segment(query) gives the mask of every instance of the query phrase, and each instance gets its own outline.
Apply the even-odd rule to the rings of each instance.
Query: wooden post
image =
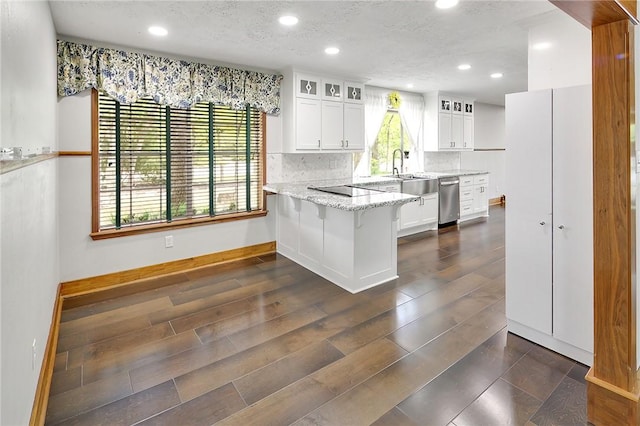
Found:
[[[634,138],[631,133],[635,118],[635,103],[633,43],[637,9],[635,0],[615,1],[552,1],[555,5],[592,30],[593,136],[594,239],[594,363],[587,376],[588,420],[595,425],[640,425],[639,407],[640,393],[636,358],[635,251],[635,188],[633,179],[635,158]]]

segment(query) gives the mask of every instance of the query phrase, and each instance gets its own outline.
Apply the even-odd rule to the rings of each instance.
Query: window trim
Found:
[[[92,137],[91,145],[92,225],[90,236],[93,240],[98,240],[133,235],[177,229],[256,218],[266,216],[268,212],[266,192],[262,190],[262,198],[261,209],[250,212],[223,214],[212,217],[205,217],[176,219],[168,223],[158,223],[139,225],[117,229],[100,230],[100,209],[99,202],[100,198],[99,177],[99,117],[98,113],[99,93],[95,88],[91,90],[91,104],[92,111],[91,115]],[[266,113],[261,112],[262,141],[260,141],[261,173],[262,184],[266,183]]]

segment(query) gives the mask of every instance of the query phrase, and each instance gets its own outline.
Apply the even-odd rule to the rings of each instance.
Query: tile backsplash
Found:
[[[352,153],[322,154],[318,154],[312,153],[306,154],[291,154],[267,153],[267,182],[272,183],[291,182],[302,182],[318,180],[351,178],[353,174],[352,168],[353,166]]]
[[[461,160],[460,152],[424,152],[424,170],[428,172],[443,171],[458,169],[460,168]]]

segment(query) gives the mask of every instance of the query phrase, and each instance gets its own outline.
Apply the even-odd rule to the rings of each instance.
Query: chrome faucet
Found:
[[[396,158],[395,153],[398,152],[400,153],[400,169],[403,170],[403,153],[401,149],[395,149],[392,154],[392,174],[394,174],[399,177],[399,173],[398,169],[395,165],[395,160]]]
[[[400,152],[400,170],[404,170],[404,164],[403,160],[409,158],[410,151],[403,151],[400,149],[395,149],[392,154],[392,174],[394,174],[399,177],[401,175],[400,174],[397,167],[395,167],[395,154],[396,152]]]

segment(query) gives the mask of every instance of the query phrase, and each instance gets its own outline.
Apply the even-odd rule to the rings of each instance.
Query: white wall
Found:
[[[504,149],[506,137],[505,130],[505,110],[504,106],[495,105],[480,103],[476,103],[474,117],[474,149]]]
[[[461,153],[460,165],[462,169],[482,169],[490,172],[488,194],[489,198],[499,198],[504,194],[505,182],[505,129],[505,108],[501,106],[480,103],[476,103],[474,121],[474,147],[477,151]]]
[[[0,279],[1,357],[0,366],[0,425],[23,425],[28,423],[51,320],[59,278],[58,259],[58,235],[57,160],[51,159],[0,176],[0,238],[1,242]],[[22,146],[26,152],[32,152],[44,146],[56,150],[56,39],[48,2],[9,2],[3,1],[0,5],[1,27],[1,80],[2,108],[1,147]],[[36,362],[32,368],[32,342],[36,338]]]
[[[196,227],[94,241],[89,235],[91,231],[91,157],[60,157],[60,273],[62,282],[105,274],[243,247],[275,240],[275,223],[273,214],[258,218]],[[89,90],[78,95],[58,99],[59,131],[60,151],[72,150],[91,151],[91,98]],[[165,248],[163,238],[168,235],[174,235],[174,248]],[[274,209],[276,205],[269,204],[269,208]]]
[[[568,87],[578,85],[591,84],[591,31],[566,14],[560,13],[555,15],[552,22],[536,26],[529,30],[528,77],[528,91],[554,88]],[[550,48],[543,50],[535,50],[530,47],[539,42],[551,42]]]

